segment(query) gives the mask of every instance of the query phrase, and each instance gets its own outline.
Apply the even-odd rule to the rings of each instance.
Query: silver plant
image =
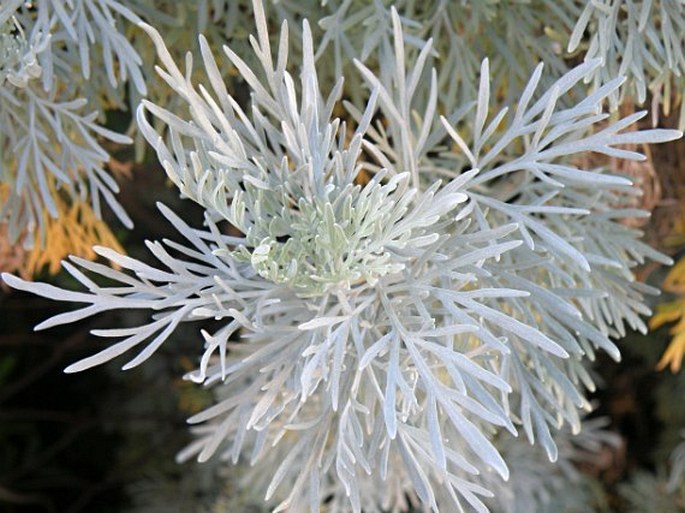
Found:
[[[44,236],[44,211],[54,218],[58,216],[54,195],[63,193],[73,201],[88,201],[99,218],[102,202],[108,204],[125,226],[132,227],[131,221],[115,197],[119,189],[117,183],[104,167],[110,156],[101,143],[101,138],[123,144],[131,143],[131,138],[101,126],[102,103],[91,100],[105,96],[112,103],[121,105],[119,87],[130,79],[141,95],[146,91],[140,57],[116,26],[119,16],[137,23],[140,18],[116,0],[95,1],[39,0],[33,3],[20,0],[9,0],[0,9],[0,184],[8,188],[7,196],[0,204],[0,223],[8,224],[9,243],[21,242],[30,247],[35,243],[34,231],[38,231],[40,245]],[[99,61],[103,63],[105,74],[90,74]],[[93,55],[96,46],[99,52]]]
[[[177,44],[190,47],[196,29],[206,33],[213,46],[227,39],[241,56],[249,45],[246,32],[253,11],[248,1],[205,0],[189,4],[159,0],[6,0],[1,8],[3,51],[17,52],[21,46],[31,66],[24,66],[20,80],[14,71],[1,71],[0,120],[0,182],[11,191],[0,207],[0,221],[9,225],[10,243],[22,239],[31,246],[35,229],[43,230],[43,212],[57,216],[48,181],[73,200],[89,201],[98,216],[103,199],[127,227],[132,224],[114,197],[118,187],[103,165],[109,158],[98,137],[128,143],[132,140],[101,127],[105,108],[134,106],[149,88],[153,102],[173,109],[177,100],[172,90],[160,86],[142,64],[152,59],[150,46],[129,28],[142,18],[155,21],[157,29]],[[494,90],[510,105],[525,84],[531,68],[541,59],[548,67],[540,82],[545,89],[568,70],[568,52],[603,61],[587,79],[597,87],[619,74],[628,77],[626,84],[612,93],[610,103],[613,110],[627,94],[642,104],[648,91],[652,92],[654,122],[661,106],[667,112],[683,90],[683,0],[600,1],[564,0],[417,2],[413,0],[399,0],[393,4],[403,16],[405,44],[418,49],[429,37],[442,70],[438,86],[439,103],[450,112],[474,98],[481,59],[490,55]],[[289,19],[297,55],[301,55],[299,19],[306,16],[313,20],[319,78],[326,88],[353,71],[353,59],[360,59],[387,81],[392,71],[391,62],[378,57],[392,50],[392,24],[389,0],[325,2],[311,0],[296,2],[271,2],[269,24],[279,24],[281,19]],[[358,105],[366,101],[365,90],[349,80],[343,93]],[[30,155],[15,155],[16,145],[33,148]],[[45,141],[63,141],[67,147],[60,152]],[[680,128],[685,124],[685,110],[683,106]],[[105,73],[91,72],[101,67]]]
[[[278,40],[272,42],[263,5],[254,1],[257,36],[252,39],[255,67],[225,45],[223,53],[251,90],[251,106],[243,107],[229,92],[208,42],[200,37],[200,54],[207,82],[198,85],[192,75],[193,54],[180,69],[156,29],[140,23],[154,43],[160,62],[157,72],[186,107],[175,112],[146,99],[137,112],[138,126],[180,194],[205,208],[205,226],[192,227],[164,204],[159,210],[185,240],[147,242],[157,266],[100,247],[95,250],[112,265],[73,258],[63,266],[86,290],[72,291],[3,274],[7,285],[56,300],[87,305],[44,321],[37,330],[77,321],[105,311],[131,309],[150,311],[150,322],[139,326],[93,330],[95,336],[118,339],[110,347],[65,369],[78,372],[136,350],[123,369],[133,368],[152,356],[182,322],[197,322],[205,345],[198,351],[198,368],[186,378],[216,389],[217,404],[190,419],[198,439],[178,457],[206,460],[217,452],[234,462],[246,457],[265,479],[266,500],[278,499],[274,511],[318,511],[325,498],[329,511],[403,511],[412,497],[427,511],[484,511],[497,486],[491,475],[509,480],[510,466],[498,449],[499,439],[522,432],[529,442],[541,445],[550,461],[560,458],[555,433],[564,425],[573,433],[580,431],[582,411],[591,409],[583,391],[595,387],[585,365],[601,349],[617,360],[620,354],[610,338],[623,335],[627,326],[644,331],[644,295],[658,292],[634,279],[632,267],[650,258],[667,264],[670,260],[639,241],[640,233],[620,221],[644,213],[625,206],[636,191],[629,180],[600,169],[581,169],[579,157],[588,151],[637,161],[645,157],[621,146],[667,142],[683,135],[674,129],[630,130],[644,112],[611,122],[603,107],[625,81],[616,77],[581,97],[577,86],[594,78],[602,62],[590,59],[543,87],[544,65],[536,66],[515,103],[502,107],[493,100],[489,60],[481,61],[472,101],[453,106],[439,94],[449,70],[436,67],[432,42],[407,38],[398,11],[390,9],[391,44],[374,48],[381,70],[355,60],[362,103],[342,102],[343,79],[322,93],[310,23],[303,21],[294,76],[290,56],[290,24],[283,22]],[[210,333],[202,324],[210,321],[224,324]],[[115,284],[101,286],[89,274]]]
[[[672,104],[672,97],[681,98],[685,89],[683,74],[685,70],[685,0],[601,0],[586,2],[568,42],[568,50],[572,52],[582,47],[586,59],[601,58],[605,64],[593,75],[593,82],[598,85],[611,77],[622,75],[629,78],[629,86],[613,94],[610,99],[614,108],[627,95],[636,102],[643,103],[647,100],[647,92],[652,93],[652,114],[657,121],[660,103],[667,112]],[[681,102],[680,127],[685,127],[685,102]],[[585,36],[586,31],[591,34],[588,41]]]

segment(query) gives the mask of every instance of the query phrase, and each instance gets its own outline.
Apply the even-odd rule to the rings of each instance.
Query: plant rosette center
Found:
[[[329,186],[320,197],[282,200],[274,215],[270,215],[263,206],[270,201],[261,201],[246,229],[246,244],[235,251],[233,257],[250,263],[257,274],[272,282],[288,285],[301,297],[320,296],[332,290],[346,290],[365,283],[373,287],[381,278],[402,272],[411,256],[402,251],[409,246],[416,248],[436,242],[440,236],[432,229],[445,212],[433,212],[427,197],[432,197],[439,184],[422,194],[408,187],[409,175],[402,173],[386,179],[385,173],[380,173],[364,187],[350,184],[343,187]],[[465,194],[451,194],[448,203],[450,211],[467,198]],[[417,217],[407,213],[418,209],[423,215]]]

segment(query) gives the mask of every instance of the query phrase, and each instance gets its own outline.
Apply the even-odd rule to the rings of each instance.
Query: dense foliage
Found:
[[[630,330],[647,331],[645,297],[659,291],[635,279],[635,268],[649,261],[670,264],[670,258],[646,245],[631,220],[649,215],[634,202],[639,190],[614,162],[645,160],[641,148],[681,137],[676,129],[637,127],[646,114],[630,108],[652,97],[652,120],[681,100],[685,5],[680,1],[436,2],[427,6],[408,0],[386,5],[381,2],[254,2],[251,6],[217,0],[174,9],[159,1],[44,0],[31,4],[15,0],[1,6],[0,126],[2,214],[8,242],[54,254],[82,252],[62,264],[81,290],[2,275],[7,285],[55,300],[86,305],[42,321],[37,330],[70,323],[109,311],[138,310],[145,317],[137,324],[92,330],[94,336],[119,339],[109,347],[66,368],[67,373],[81,371],[135,350],[124,370],[148,360],[185,322],[196,326],[198,346],[187,380],[212,388],[215,404],[190,417],[196,439],[178,458],[206,460],[216,453],[233,463],[248,462],[257,469],[248,485],[262,490],[276,511],[405,511],[409,504],[435,511],[557,511],[554,494],[568,480],[583,481],[573,462],[615,440],[597,420],[584,421],[596,383],[590,364],[601,351],[618,361],[616,341]],[[119,203],[103,140],[125,145],[134,139],[101,124],[111,109],[137,108],[130,135],[146,139],[178,193],[201,206],[205,222],[194,227],[182,213],[160,203],[159,210],[183,240],[149,241],[147,258],[125,256],[100,218],[103,199],[126,226],[131,221]],[[568,511],[588,511],[597,504],[590,487],[579,486],[577,492],[557,498]],[[186,20],[208,33],[195,44],[188,39]],[[665,358],[678,364],[683,344],[677,338]],[[91,243],[111,242],[92,249],[108,263],[84,258]],[[675,483],[684,466],[681,449],[674,454]],[[82,233],[52,227],[56,223],[85,224]],[[590,165],[587,153],[606,157],[602,166]],[[256,37],[240,33],[253,24]],[[665,313],[653,323],[678,316]]]

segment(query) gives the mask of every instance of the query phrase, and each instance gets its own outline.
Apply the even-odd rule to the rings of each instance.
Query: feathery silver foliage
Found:
[[[250,66],[228,46],[222,52],[251,89],[251,105],[246,109],[228,92],[209,44],[199,39],[207,83],[195,84],[190,53],[184,70],[178,67],[155,28],[141,24],[152,38],[162,64],[156,70],[186,106],[175,112],[146,100],[138,111],[138,124],[179,192],[206,209],[205,227],[193,228],[162,204],[159,210],[185,240],[147,242],[156,266],[97,247],[112,266],[73,258],[63,266],[86,290],[72,291],[2,275],[10,286],[57,300],[86,304],[81,308],[49,318],[36,329],[74,322],[108,310],[135,309],[150,311],[150,321],[142,326],[93,330],[95,336],[118,339],[110,347],[67,368],[67,372],[80,371],[136,350],[124,369],[141,364],[166,342],[180,322],[197,322],[204,341],[197,369],[186,378],[216,388],[217,404],[190,419],[198,439],[178,457],[205,460],[217,452],[235,462],[243,456],[269,476],[265,498],[280,500],[274,511],[317,511],[328,496],[328,511],[402,511],[411,496],[429,511],[484,511],[497,486],[488,474],[507,480],[511,469],[496,446],[498,438],[522,432],[554,461],[560,456],[554,433],[565,424],[573,433],[580,431],[580,409],[590,409],[583,390],[595,387],[583,363],[600,349],[620,358],[609,337],[624,334],[626,325],[643,330],[644,294],[656,291],[635,281],[631,268],[646,259],[669,260],[638,241],[640,234],[619,221],[642,213],[623,207],[634,190],[630,181],[600,169],[579,169],[579,156],[589,151],[626,159],[645,158],[621,146],[665,142],[683,135],[675,130],[630,130],[643,112],[610,123],[602,107],[624,82],[614,78],[583,98],[570,91],[594,77],[601,63],[591,59],[559,77],[549,88],[542,87],[543,65],[536,67],[514,105],[492,108],[489,60],[482,61],[473,101],[445,111],[437,93],[449,70],[429,69],[432,42],[416,40],[408,49],[400,15],[391,9],[391,53],[377,49],[385,67],[378,73],[359,60],[354,63],[368,91],[365,104],[341,103],[342,79],[325,95],[320,89],[310,23],[302,22],[298,75],[289,63],[290,25],[285,21],[273,47],[262,3],[254,1],[257,36],[251,40],[257,66]],[[203,320],[224,323],[215,332],[202,328]],[[334,116],[342,108],[354,126]],[[89,274],[106,278],[111,285],[99,285]],[[167,126],[158,132],[148,117]],[[230,224],[240,235],[227,235]]]
[[[596,0],[586,1],[568,41],[568,51],[572,52],[581,49],[586,59],[601,58],[604,64],[591,78],[597,86],[611,78],[620,75],[628,77],[629,86],[611,95],[610,100],[613,106],[617,106],[622,97],[628,94],[638,103],[644,103],[647,98],[647,91],[651,93],[654,119],[658,117],[660,103],[667,114],[673,98],[681,99],[685,84],[682,77],[685,70],[685,0]],[[685,102],[681,101],[680,128],[685,127]]]
[[[27,246],[34,244],[34,230],[38,229],[39,243],[43,245],[45,213],[58,217],[54,196],[61,193],[73,201],[88,201],[99,218],[103,201],[109,205],[124,225],[131,227],[131,221],[115,197],[119,187],[104,166],[110,157],[99,139],[125,144],[132,142],[130,138],[100,125],[103,104],[91,100],[109,97],[110,102],[121,105],[119,87],[129,80],[141,94],[146,92],[139,55],[116,26],[120,17],[136,23],[140,18],[116,0],[38,0],[32,3],[14,0],[4,3],[0,12],[0,184],[8,189],[0,204],[0,223],[7,223],[10,242],[22,241]],[[106,73],[91,75],[91,69],[101,63]],[[100,51],[94,56],[95,46]]]

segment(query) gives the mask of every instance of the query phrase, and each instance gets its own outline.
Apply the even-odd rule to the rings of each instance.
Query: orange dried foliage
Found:
[[[58,217],[53,218],[45,211],[44,216],[46,229],[44,247],[36,243],[34,249],[29,253],[22,271],[29,275],[35,275],[47,266],[50,273],[55,275],[60,269],[62,260],[69,255],[79,256],[93,261],[97,256],[92,247],[96,245],[103,245],[124,254],[123,249],[106,223],[98,218],[88,203],[80,201],[72,202],[55,195],[57,209],[59,213]]]

